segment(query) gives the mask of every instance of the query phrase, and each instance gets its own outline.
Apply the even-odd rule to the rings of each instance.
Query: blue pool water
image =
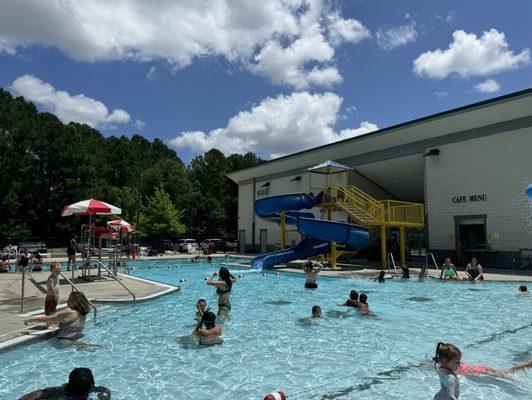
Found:
[[[260,399],[273,390],[283,390],[292,399],[430,399],[439,387],[437,375],[429,364],[417,366],[432,357],[436,343],[442,341],[454,343],[462,349],[464,361],[496,368],[505,368],[532,358],[532,296],[518,296],[516,284],[484,282],[477,284],[432,281],[388,281],[382,285],[365,278],[338,279],[319,277],[319,290],[304,290],[304,277],[295,274],[267,272],[267,276],[231,266],[232,273],[245,275],[234,285],[231,300],[233,308],[230,318],[223,323],[223,345],[201,348],[191,336],[196,299],[203,297],[216,310],[215,289],[206,285],[204,278],[221,265],[189,264],[179,261],[137,261],[133,275],[182,286],[182,291],[136,305],[113,305],[101,310],[96,321],[88,320],[84,342],[104,345],[90,351],[66,345],[56,339],[38,342],[0,353],[0,399],[13,399],[30,390],[63,383],[72,367],[81,366],[92,368],[98,385],[110,387],[114,399]],[[460,399],[532,399],[532,370],[512,374],[508,379],[485,377],[460,377],[462,394]],[[379,318],[364,317],[334,305],[345,300],[351,289],[368,293],[370,307]],[[322,306],[324,319],[310,323],[301,322],[315,304]],[[168,264],[181,267],[168,269]]]

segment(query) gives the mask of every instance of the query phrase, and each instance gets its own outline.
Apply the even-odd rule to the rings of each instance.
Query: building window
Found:
[[[268,196],[269,194],[269,187],[262,187],[258,189],[257,188],[256,196],[259,197]]]

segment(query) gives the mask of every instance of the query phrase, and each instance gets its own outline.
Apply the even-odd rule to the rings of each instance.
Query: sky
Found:
[[[142,135],[151,140],[159,138],[175,150],[184,162],[215,147],[227,154],[254,152],[267,160],[524,89],[532,87],[532,24],[532,0],[423,0],[148,0],[83,0],[0,0],[0,87],[33,102],[39,110],[52,112],[65,122],[74,121],[88,124],[107,135]]]

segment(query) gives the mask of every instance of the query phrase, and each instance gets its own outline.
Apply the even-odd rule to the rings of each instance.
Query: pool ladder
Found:
[[[108,274],[110,276],[117,282],[127,291],[131,294],[133,298],[133,302],[137,301],[136,300],[136,297],[134,293],[122,282],[121,281],[117,276],[106,267],[105,266],[101,261],[97,260],[96,261],[101,269],[102,267]]]

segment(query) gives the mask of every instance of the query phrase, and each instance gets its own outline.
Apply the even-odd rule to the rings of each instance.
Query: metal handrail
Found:
[[[62,272],[60,272],[60,274],[72,287],[72,288],[81,293],[81,292],[77,286]],[[88,299],[87,300],[93,309],[94,311],[94,319],[96,319],[97,311],[97,309],[95,305]]]
[[[134,303],[136,301],[136,297],[135,294],[120,281],[117,276],[112,273],[101,261],[97,260],[96,260],[100,267],[107,271],[109,275],[113,277],[118,283],[132,295]]]
[[[398,273],[395,262],[393,255],[390,251],[388,254],[388,257],[391,261],[391,263],[394,269],[394,272],[397,274]],[[388,271],[389,269],[389,264],[388,266]]]
[[[426,258],[425,256],[426,263],[425,263],[427,270],[428,268],[428,260],[429,254],[431,257],[433,262],[436,269],[437,270],[439,271],[440,270],[434,256],[432,252],[428,252],[427,254],[426,252]]]

